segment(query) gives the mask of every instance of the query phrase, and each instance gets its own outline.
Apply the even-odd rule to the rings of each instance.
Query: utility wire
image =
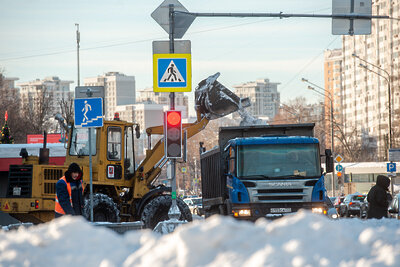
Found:
[[[155,40],[164,39],[164,37],[157,37],[155,38],[137,40],[119,43],[113,44],[96,46],[85,48],[81,48],[80,51],[90,50],[101,49],[105,48],[121,46],[134,44],[148,42]],[[233,28],[240,27],[272,20],[273,19],[266,19],[262,20],[254,21],[250,22],[242,23],[215,28],[190,32],[186,35],[192,35],[215,31],[223,30]],[[19,56],[6,58],[0,58],[0,62],[7,61],[23,59],[39,57],[54,55],[72,53],[76,50],[71,48],[71,50],[67,50],[56,52],[44,53],[32,55],[23,56]],[[321,10],[326,10],[326,8],[311,12],[305,12],[310,13],[317,12]],[[272,18],[275,20],[276,18]]]

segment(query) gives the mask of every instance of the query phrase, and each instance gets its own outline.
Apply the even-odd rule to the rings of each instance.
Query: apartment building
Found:
[[[325,90],[324,109],[324,116],[325,122],[324,129],[326,133],[325,146],[326,147],[332,148],[332,136],[331,115],[332,115],[332,120],[336,126],[334,127],[334,131],[343,124],[342,114],[343,98],[342,99],[343,91],[343,69],[342,71],[343,56],[342,49],[324,50],[324,86]],[[331,114],[331,107],[333,109]]]
[[[61,108],[58,102],[62,100],[67,100],[72,98],[73,94],[70,90],[70,85],[74,81],[62,80],[56,76],[47,77],[42,80],[38,79],[33,81],[17,83],[20,88],[19,92],[20,94],[21,106],[25,107],[29,106],[34,109],[40,104],[42,98],[44,97],[45,101],[52,100],[51,105],[51,110],[53,114],[61,113]]]
[[[245,109],[248,111],[254,116],[260,118],[267,118],[272,119],[277,113],[279,108],[280,98],[280,94],[277,88],[280,83],[274,83],[267,79],[259,79],[259,80],[248,82],[233,86],[237,95],[242,98],[249,97],[251,101],[251,106]]]
[[[344,128],[347,134],[354,133],[361,139],[363,145],[371,149],[371,153],[375,153],[380,160],[386,159],[388,147],[400,147],[399,128],[397,124],[398,120],[398,111],[400,107],[399,73],[400,69],[399,55],[400,49],[400,21],[393,19],[372,19],[372,35],[343,36],[342,49],[343,57],[342,68],[343,76],[341,96],[343,101],[341,105]],[[400,5],[399,1],[383,0],[373,0],[372,5],[372,15],[387,15],[395,18],[400,16]],[[390,135],[389,130],[390,125],[392,130]],[[388,121],[391,116],[391,123]]]
[[[114,113],[116,112],[117,106],[126,105],[131,105],[135,103],[136,96],[135,81],[135,77],[126,75],[118,72],[110,72],[103,74],[96,77],[84,78],[84,86],[104,86],[105,93],[104,104],[105,115],[105,119],[110,120],[114,118]]]

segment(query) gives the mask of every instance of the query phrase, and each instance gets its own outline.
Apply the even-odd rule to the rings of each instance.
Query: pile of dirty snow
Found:
[[[92,226],[83,219],[75,217],[64,217],[45,224],[6,232],[0,230],[0,266],[99,266],[103,267],[122,266],[273,266],[399,266],[400,258],[400,221],[392,219],[372,220],[349,219],[333,220],[304,211],[278,220],[271,221],[259,220],[255,223],[234,220],[227,217],[215,216],[205,220],[198,220],[178,228],[174,233],[162,236],[149,230],[133,231],[120,235],[108,229]]]

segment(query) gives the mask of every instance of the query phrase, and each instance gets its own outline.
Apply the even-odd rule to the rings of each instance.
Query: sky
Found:
[[[0,266],[57,266],[61,267],[78,266],[122,267],[135,266],[139,267],[198,266],[218,267],[231,266],[257,266],[282,267],[289,266],[298,267],[302,266],[350,267],[397,266],[400,261],[400,220],[386,218],[379,220],[375,219],[365,220],[350,218],[332,220],[322,215],[314,214],[307,211],[302,211],[273,221],[260,219],[255,223],[234,220],[233,218],[216,215],[205,220],[197,220],[179,227],[171,234],[161,235],[148,230],[136,230],[120,235],[106,228],[96,227],[79,217],[62,217],[45,224],[9,231],[0,231]]]
[[[70,88],[75,89],[77,78],[76,32],[75,22],[79,24],[80,34],[80,76],[82,85],[84,77],[95,77],[110,71],[117,71],[136,77],[136,91],[152,86],[152,41],[168,40],[168,35],[150,15],[161,4],[160,0],[135,1],[129,0],[106,1],[102,0],[92,1],[10,0],[2,0],[0,11],[0,68],[4,70],[6,77],[17,77],[21,83],[56,75],[61,79],[74,81]],[[198,17],[189,28],[182,40],[191,40],[192,68],[192,87],[195,88],[200,81],[217,72],[222,73],[218,81],[230,89],[235,84],[267,78],[272,82],[281,83],[278,87],[282,101],[286,102],[299,96],[303,96],[311,103],[321,99],[317,94],[307,89],[307,85],[301,81],[302,76],[318,85],[323,86],[323,52],[327,49],[341,48],[341,36],[331,35],[331,18],[220,18]],[[282,13],[293,14],[331,14],[331,0],[287,0],[283,1],[263,0],[234,1],[230,0],[206,0],[198,1],[180,0],[181,4],[191,12],[248,12]],[[193,92],[187,94],[192,99]]]

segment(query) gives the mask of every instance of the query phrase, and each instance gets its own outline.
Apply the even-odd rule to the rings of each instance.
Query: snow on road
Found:
[[[103,267],[120,266],[260,266],[363,266],[400,266],[400,220],[389,219],[371,220],[350,219],[330,220],[325,217],[304,211],[281,219],[272,221],[260,220],[255,223],[234,220],[227,217],[215,216],[205,220],[198,220],[177,229],[174,233],[162,236],[147,230],[133,231],[120,235],[106,228],[94,227],[79,217],[64,217],[49,223],[8,232],[0,231],[0,266],[99,266]]]

